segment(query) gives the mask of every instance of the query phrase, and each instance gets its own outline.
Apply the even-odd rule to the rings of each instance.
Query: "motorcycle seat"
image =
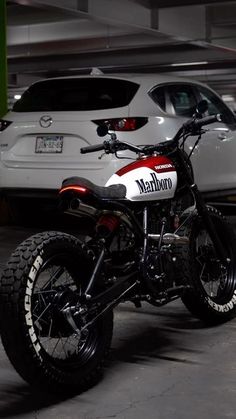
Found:
[[[87,179],[86,179],[82,177],[78,177],[74,176],[76,177],[71,177],[66,179],[62,182],[62,186],[61,190],[63,191],[64,187],[66,191],[70,189],[73,190],[73,187],[80,187],[85,188],[89,192],[97,196],[98,198],[103,199],[125,199],[126,195],[126,188],[124,185],[120,184],[116,184],[108,186],[100,186],[95,184]]]

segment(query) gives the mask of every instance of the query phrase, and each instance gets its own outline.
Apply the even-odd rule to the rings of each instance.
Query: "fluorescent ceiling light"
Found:
[[[230,102],[235,100],[234,96],[233,96],[229,94],[226,94],[222,95],[222,100],[228,102],[226,101]]]
[[[200,62],[195,62],[179,63],[174,63],[170,64],[171,66],[176,67],[191,65],[199,65],[208,64],[208,62],[206,61],[198,61]]]

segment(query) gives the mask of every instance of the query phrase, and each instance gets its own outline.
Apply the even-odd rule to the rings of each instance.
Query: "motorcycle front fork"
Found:
[[[205,202],[197,186],[194,181],[192,174],[190,173],[186,164],[185,158],[181,150],[178,150],[176,153],[177,160],[180,167],[182,171],[183,177],[190,190],[193,194],[196,202],[196,206],[198,213],[202,218],[205,227],[215,247],[219,260],[221,260],[223,264],[227,264],[231,261],[227,256],[225,250],[223,246],[216,230],[213,223]]]
[[[193,183],[190,187],[195,197],[196,202],[196,206],[198,213],[201,217],[203,221],[205,227],[215,247],[217,255],[222,262],[223,264],[227,264],[230,262],[230,258],[227,255],[220,239],[213,223],[210,215],[204,200],[203,199],[201,194],[198,189],[196,184]]]

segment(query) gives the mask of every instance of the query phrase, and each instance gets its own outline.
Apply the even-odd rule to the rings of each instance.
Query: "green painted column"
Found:
[[[6,114],[8,106],[7,105],[7,58],[6,35],[6,0],[0,0],[0,118],[5,114]]]

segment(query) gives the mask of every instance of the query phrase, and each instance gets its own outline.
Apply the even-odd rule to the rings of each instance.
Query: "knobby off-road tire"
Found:
[[[190,240],[189,245],[179,246],[177,252],[181,267],[182,280],[184,284],[189,284],[191,288],[187,289],[182,296],[182,301],[190,312],[196,317],[209,324],[217,324],[228,320],[234,316],[236,311],[236,239],[232,228],[221,215],[218,211],[211,207],[207,207],[213,223],[228,257],[231,261],[225,264],[221,263],[216,255],[214,247],[201,218],[196,216],[193,220],[191,225],[187,226],[182,226],[178,231],[178,235],[188,236]]]
[[[21,244],[12,255],[3,273],[1,281],[0,308],[1,333],[3,345],[10,360],[15,368],[22,377],[31,384],[44,390],[49,390],[55,392],[79,392],[96,383],[101,374],[103,364],[109,349],[112,336],[113,320],[112,311],[101,318],[90,328],[84,331],[80,336],[75,334],[72,328],[56,307],[63,307],[73,299],[87,283],[94,264],[94,254],[76,238],[68,234],[57,232],[46,232],[32,236]]]

